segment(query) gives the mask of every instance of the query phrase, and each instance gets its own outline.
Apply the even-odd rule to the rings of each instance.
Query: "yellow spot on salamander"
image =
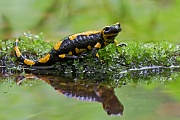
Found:
[[[84,48],[81,49],[75,48],[75,51],[78,55],[78,53],[82,53],[83,52],[87,50]]]
[[[46,63],[50,58],[50,54],[47,54],[46,56],[38,60],[39,63]]]
[[[101,49],[99,48],[101,48],[101,44],[99,43],[98,43],[93,47]]]
[[[71,35],[69,38],[70,40],[74,40],[78,35],[79,34],[73,34],[75,35]]]
[[[71,50],[68,54],[68,55],[72,55],[72,54]]]
[[[20,57],[21,56],[21,52],[19,50],[18,46],[15,46],[14,49],[17,57]]]
[[[87,46],[88,50],[91,50],[92,49],[90,45]]]
[[[99,54],[97,53],[96,52],[96,57],[99,58]]]
[[[58,56],[61,58],[65,58],[66,54],[62,54]]]
[[[59,49],[62,43],[62,41],[57,42],[54,46],[54,49],[57,50]]]
[[[75,51],[77,54],[81,52],[80,51],[78,48],[75,48]]]
[[[24,62],[26,65],[34,65],[36,63],[34,61],[27,59],[25,59]]]
[[[88,36],[92,34],[97,34],[101,32],[102,31],[88,31],[80,33],[79,33],[69,36],[69,39],[72,40],[77,39],[75,38],[79,35],[83,35]]]
[[[109,42],[113,42],[115,40],[111,39],[108,39],[108,37],[117,36],[118,33],[116,33],[106,34],[106,36],[103,32],[103,35],[102,35],[105,41]]]
[[[81,53],[87,50],[85,49],[79,49],[79,53]]]

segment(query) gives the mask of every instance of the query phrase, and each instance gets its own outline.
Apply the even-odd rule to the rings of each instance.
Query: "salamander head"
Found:
[[[109,43],[113,43],[115,38],[122,29],[121,30],[120,23],[117,23],[111,26],[106,26],[102,31],[102,35],[105,41],[105,42]]]

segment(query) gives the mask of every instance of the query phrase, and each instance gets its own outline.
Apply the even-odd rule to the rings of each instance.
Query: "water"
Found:
[[[178,120],[180,117],[180,89],[179,91],[180,84],[180,80],[179,73],[176,68],[176,71],[172,71],[171,75],[164,72],[152,77],[144,76],[139,77],[141,80],[134,82],[130,82],[131,78],[127,78],[126,83],[114,89],[114,85],[104,82],[94,82],[87,80],[83,80],[71,79],[67,77],[41,76],[37,76],[35,77],[31,75],[24,76],[29,79],[23,79],[25,77],[19,77],[18,82],[21,85],[18,85],[13,81],[15,77],[14,76],[7,78],[8,77],[2,78],[6,80],[0,84],[0,107],[1,111],[0,115],[0,119],[29,120],[49,119],[53,120],[60,119],[76,119],[97,120],[104,119],[102,120],[110,119],[114,120],[118,119],[127,120],[131,119],[136,120],[150,120],[154,119],[163,120]],[[106,110],[107,108],[116,115],[108,115]],[[106,106],[103,109],[103,105]]]

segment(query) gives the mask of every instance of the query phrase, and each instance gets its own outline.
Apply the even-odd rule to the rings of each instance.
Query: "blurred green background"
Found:
[[[46,40],[57,41],[66,36],[74,33],[89,30],[95,30],[102,29],[104,26],[113,24],[117,22],[121,23],[123,29],[122,33],[117,37],[118,41],[126,41],[161,42],[162,40],[166,40],[175,43],[179,43],[180,34],[179,33],[180,19],[179,15],[180,5],[180,0],[0,0],[0,38],[3,39],[14,37],[17,37],[25,32],[30,31],[36,33],[43,32],[46,37]]]
[[[180,0],[0,0],[0,39],[7,39],[20,36],[25,32],[31,31],[32,33],[37,34],[43,31],[46,41],[57,41],[64,37],[77,32],[102,29],[104,26],[113,24],[120,21],[123,30],[117,38],[119,42],[137,41],[148,42],[161,42],[165,40],[176,44],[180,43],[179,39],[180,37],[179,31],[180,21],[179,13],[180,9]],[[164,87],[164,85],[158,83],[148,86],[142,84],[133,89],[130,85],[115,89],[117,96],[122,102],[125,107],[124,115],[121,118],[116,116],[107,116],[105,111],[103,109],[101,103],[82,102],[77,100],[67,98],[54,91],[52,87],[45,83],[40,81],[30,84],[20,86],[16,86],[16,84],[7,82],[13,80],[10,78],[0,84],[0,119],[5,120],[50,120],[65,119],[69,120],[74,119],[78,120],[82,119],[91,120],[110,119],[114,120],[118,119],[131,120],[129,119],[138,120],[150,120],[154,119],[163,120],[174,120],[179,119],[180,113],[179,114],[180,103],[179,90],[180,78],[175,79],[172,83]],[[175,107],[168,108],[169,103]],[[9,87],[10,84],[13,87]]]

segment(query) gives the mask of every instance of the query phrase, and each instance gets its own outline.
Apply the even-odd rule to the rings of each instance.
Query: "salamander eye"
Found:
[[[104,32],[109,32],[110,28],[111,27],[106,26],[108,27],[105,27],[104,30],[103,28]]]

